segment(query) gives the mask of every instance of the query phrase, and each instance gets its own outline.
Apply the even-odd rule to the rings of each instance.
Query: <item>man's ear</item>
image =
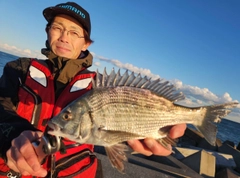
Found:
[[[47,25],[45,28],[45,31],[48,35],[49,28]]]
[[[85,42],[84,47],[83,45],[82,51],[86,51],[87,49],[91,44],[91,42]]]
[[[47,49],[51,49],[49,44],[48,40],[46,40],[45,45],[47,48]]]

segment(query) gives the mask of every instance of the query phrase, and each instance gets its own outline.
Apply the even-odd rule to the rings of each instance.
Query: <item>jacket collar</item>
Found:
[[[89,51],[88,50],[84,51],[82,51],[78,59],[69,59],[64,57],[60,57],[53,53],[51,50],[45,48],[43,49],[42,50],[42,54],[44,54],[49,60],[53,65],[53,73],[56,74],[57,74],[57,81],[58,81],[64,84],[71,81],[72,78],[80,71],[85,68],[92,66],[93,57]]]

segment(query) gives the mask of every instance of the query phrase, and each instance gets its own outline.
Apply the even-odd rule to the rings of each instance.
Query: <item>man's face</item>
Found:
[[[69,58],[73,59],[77,59],[81,52],[86,50],[90,44],[91,43],[86,43],[85,39],[83,37],[84,35],[82,26],[73,18],[67,15],[61,14],[55,17],[49,29],[47,29],[48,37],[48,41],[52,50],[57,56]]]

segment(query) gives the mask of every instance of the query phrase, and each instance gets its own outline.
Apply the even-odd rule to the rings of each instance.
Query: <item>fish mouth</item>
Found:
[[[51,122],[48,122],[47,126],[49,127],[49,131],[52,132],[52,131],[57,132],[61,130],[61,127],[57,125],[50,121]]]
[[[67,139],[73,141],[78,141],[79,138],[81,138],[77,135],[72,135],[64,132],[64,128],[60,126],[59,125],[54,123],[51,121],[49,121],[47,125],[48,129],[47,133],[50,135],[55,136],[59,136],[65,139]]]

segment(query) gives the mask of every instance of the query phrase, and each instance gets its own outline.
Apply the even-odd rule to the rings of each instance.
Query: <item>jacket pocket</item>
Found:
[[[65,178],[76,178],[81,176],[82,177],[86,177],[85,174],[88,177],[95,177],[97,166],[97,160],[96,156],[93,152],[88,149],[85,149],[80,152],[70,155],[59,160],[55,163],[55,168],[53,171],[52,177]]]

